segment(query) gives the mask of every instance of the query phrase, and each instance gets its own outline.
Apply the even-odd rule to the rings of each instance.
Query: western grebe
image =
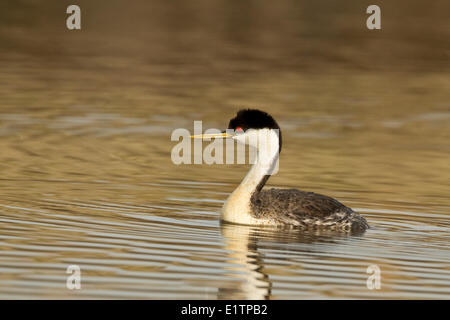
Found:
[[[221,216],[222,221],[240,224],[253,225],[290,226],[305,229],[326,229],[349,232],[359,232],[364,231],[369,227],[366,220],[360,215],[333,198],[324,195],[292,189],[262,189],[273,172],[274,168],[277,163],[282,144],[282,137],[280,128],[275,120],[268,113],[254,109],[245,109],[239,111],[235,117],[231,119],[226,133],[196,135],[191,137],[204,139],[217,138],[231,138],[241,143],[247,144],[257,149],[255,162],[241,183],[227,199],[222,209]]]

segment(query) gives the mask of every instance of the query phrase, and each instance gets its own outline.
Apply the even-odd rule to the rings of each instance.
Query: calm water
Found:
[[[5,1],[0,8],[0,298],[146,298],[179,299],[268,298],[272,299],[349,298],[450,298],[450,35],[449,2],[400,1],[382,6],[382,31],[372,33],[365,28],[365,5],[353,0],[339,6],[328,1],[275,3],[268,1],[231,2],[206,0],[193,2],[136,1],[134,8],[122,1],[78,1],[83,13],[82,31],[69,32],[65,28],[65,3],[54,5],[40,1]],[[373,228],[360,236],[276,231],[262,228],[219,224],[220,207],[248,170],[248,165],[173,165],[169,154],[176,143],[169,140],[174,128],[193,129],[193,120],[203,120],[204,128],[224,128],[239,107],[256,107],[272,112],[282,128],[284,141],[279,173],[268,181],[270,186],[293,187],[330,195],[363,214]],[[66,290],[66,267],[75,264],[82,268],[81,290]],[[367,267],[374,264],[381,268],[381,290],[366,289]]]

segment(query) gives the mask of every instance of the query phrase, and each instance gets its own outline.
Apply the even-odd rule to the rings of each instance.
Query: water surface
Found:
[[[72,32],[65,29],[65,4],[53,5],[39,1],[13,1],[0,4],[0,298],[62,298],[241,299],[403,298],[450,299],[450,143],[450,34],[447,2],[402,1],[383,5],[383,30],[377,33],[365,29],[365,5],[352,0],[339,7],[330,1],[274,3],[270,1],[225,2],[139,1],[132,7],[122,1],[79,1],[83,14],[83,30]],[[363,214],[372,227],[362,236],[304,232],[282,232],[256,227],[219,224],[220,207],[248,170],[248,165],[174,165],[171,161],[171,131],[178,127],[193,130],[193,120],[203,120],[204,128],[224,128],[239,107],[261,107],[272,113],[281,126],[284,138],[279,173],[269,180],[268,186],[293,187],[330,195]],[[79,265],[82,272],[82,290],[67,290],[66,285],[68,265]],[[369,290],[366,285],[368,265],[377,265],[381,270],[381,290]]]

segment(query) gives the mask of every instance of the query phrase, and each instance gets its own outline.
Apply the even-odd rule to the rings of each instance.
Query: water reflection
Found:
[[[225,242],[225,249],[227,252],[227,262],[234,266],[224,268],[228,271],[227,276],[234,280],[232,285],[225,287],[219,288],[217,299],[272,299],[272,282],[269,276],[265,271],[266,267],[264,260],[265,256],[263,251],[265,247],[269,247],[273,250],[274,248],[280,252],[292,253],[297,251],[308,256],[308,250],[314,251],[314,244],[320,243],[330,245],[338,245],[336,240],[354,236],[359,236],[360,234],[337,233],[324,230],[312,230],[308,231],[288,228],[274,228],[240,225],[223,222],[221,224],[221,232]],[[288,244],[306,244],[311,249],[301,250],[295,247],[285,246]]]
[[[236,266],[226,268],[228,277],[237,280],[233,282],[233,286],[225,288],[219,288],[217,299],[270,299],[272,284],[268,276],[264,271],[264,267],[263,254],[258,251],[258,247],[257,228],[249,226],[243,226],[224,223],[221,226],[221,231],[226,244],[225,248],[228,258],[227,262]]]
[[[450,298],[450,197],[448,185],[450,170],[450,68],[449,0],[435,0],[432,5],[420,0],[384,2],[381,32],[369,32],[365,27],[365,9],[360,0],[277,1],[171,0],[102,1],[78,0],[83,15],[81,32],[67,31],[64,21],[66,5],[63,1],[0,1],[0,298],[104,298],[201,299],[218,297],[308,298]],[[170,160],[170,133],[177,128],[192,129],[194,120],[204,120],[204,128],[219,128],[242,107],[255,107],[272,112],[283,130],[286,145],[280,157],[280,173],[270,179],[269,186],[301,189],[330,195],[364,215],[373,228],[362,236],[315,236],[237,226],[219,226],[219,208],[248,170],[248,166],[175,166]],[[81,264],[83,277],[82,290],[76,294],[65,289],[67,264]],[[378,264],[383,273],[382,290],[375,292],[365,288],[367,265]]]

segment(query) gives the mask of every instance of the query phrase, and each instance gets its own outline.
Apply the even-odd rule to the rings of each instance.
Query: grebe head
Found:
[[[243,109],[238,112],[236,116],[229,121],[228,129],[234,130],[234,134],[232,138],[242,143],[258,148],[260,148],[262,144],[266,143],[277,144],[279,153],[281,150],[282,140],[281,131],[279,126],[272,116],[265,112],[255,109]]]
[[[263,172],[269,172],[278,158],[279,152],[281,151],[282,139],[280,127],[274,119],[266,112],[255,109],[241,109],[229,122],[228,129],[220,133],[203,134],[190,136],[193,138],[205,139],[218,138],[231,138],[240,143],[246,144],[257,149],[256,162]]]

